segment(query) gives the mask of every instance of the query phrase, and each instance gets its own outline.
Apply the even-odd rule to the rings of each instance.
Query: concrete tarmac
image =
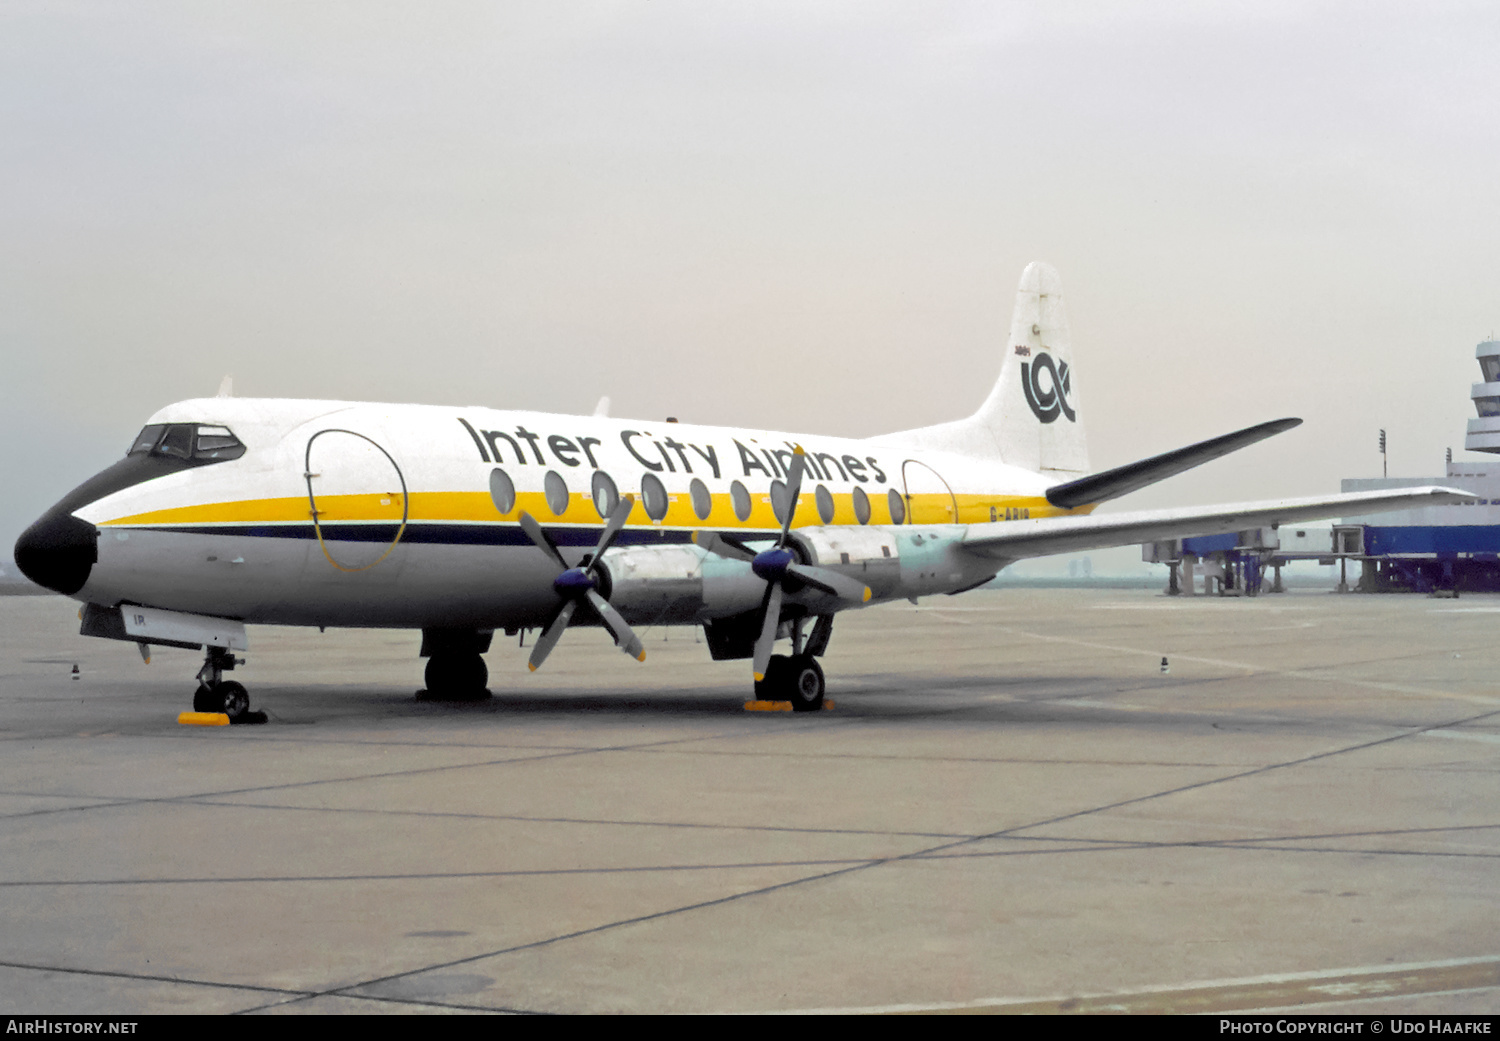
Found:
[[[1152,591],[1009,589],[841,615],[825,662],[834,709],[816,714],[748,713],[749,663],[714,663],[691,630],[649,631],[644,665],[620,655],[600,630],[573,630],[535,676],[512,639],[488,654],[493,700],[473,705],[421,703],[417,633],[252,629],[248,665],[234,674],[271,718],[266,726],[183,727],[200,655],[168,648],[144,666],[132,645],[77,637],[76,603],[55,597],[0,597],[0,1009],[7,1013],[760,1012],[791,1010],[1497,1012],[1500,993],[1500,598],[1288,594],[1250,599],[1169,599]]]

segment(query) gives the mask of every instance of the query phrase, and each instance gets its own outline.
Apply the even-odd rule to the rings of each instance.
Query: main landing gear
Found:
[[[223,673],[244,663],[244,659],[236,659],[228,649],[208,645],[205,662],[197,676],[200,683],[193,700],[194,711],[204,713],[224,713],[232,724],[255,724],[267,722],[265,712],[250,710],[247,689],[238,682],[223,679]]]
[[[479,653],[431,655],[424,672],[426,689],[417,695],[424,700],[481,700],[492,696],[486,687],[487,677],[487,666]]]
[[[764,679],[754,683],[756,700],[767,701],[790,701],[793,711],[804,712],[818,711],[824,706],[825,678],[820,665],[811,654],[805,653],[791,656],[772,655]]]
[[[826,651],[831,635],[833,615],[817,617],[810,634],[804,635],[805,616],[792,620],[793,655],[771,655],[764,678],[755,682],[755,697],[762,701],[789,701],[796,712],[820,711],[824,706],[825,678],[817,657]]]
[[[493,633],[468,630],[423,630],[421,655],[429,658],[424,674],[426,689],[417,693],[418,700],[453,701],[476,701],[491,698],[491,693],[486,686],[488,673],[482,654],[489,649]]]

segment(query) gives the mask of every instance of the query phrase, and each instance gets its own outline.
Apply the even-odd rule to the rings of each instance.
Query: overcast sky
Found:
[[[607,393],[616,413],[861,436],[967,415],[993,382],[1021,268],[1043,258],[1062,272],[1094,465],[1103,468],[1272,417],[1302,415],[1302,428],[1123,501],[1138,507],[1337,491],[1339,477],[1378,474],[1377,429],[1389,429],[1392,475],[1441,474],[1445,447],[1461,452],[1475,345],[1500,327],[1500,7],[1493,3],[714,3],[152,3],[7,0],[0,12],[0,421],[5,437],[0,552],[60,494],[119,456],[148,415],[169,401],[212,394],[228,372],[238,394],[411,401],[586,412]]]

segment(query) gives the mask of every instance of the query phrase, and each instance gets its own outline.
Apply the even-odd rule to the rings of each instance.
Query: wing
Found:
[[[1131,512],[1100,516],[1081,516],[971,524],[962,544],[966,550],[998,560],[1012,560],[1159,540],[1220,533],[1340,516],[1465,503],[1478,498],[1470,493],[1438,485],[1342,494],[1338,496],[1274,500],[1203,507]]]
[[[1286,418],[1261,424],[1179,449],[1049,488],[1044,495],[1055,506],[1073,508],[1091,503],[1095,504],[1130,493],[1300,425],[1302,419]]]

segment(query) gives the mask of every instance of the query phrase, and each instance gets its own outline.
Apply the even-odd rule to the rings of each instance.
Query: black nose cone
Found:
[[[83,587],[97,558],[97,527],[55,508],[22,533],[14,548],[14,559],[20,570],[33,582],[69,596]]]

